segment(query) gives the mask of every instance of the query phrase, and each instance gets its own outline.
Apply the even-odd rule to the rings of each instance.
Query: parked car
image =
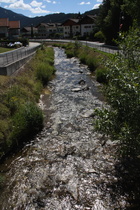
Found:
[[[10,43],[6,45],[8,46],[6,47],[10,47],[10,48],[15,46],[14,43]]]
[[[22,46],[22,43],[18,41],[17,42],[11,43],[10,43],[6,46],[12,48],[13,47],[17,48]]]
[[[22,43],[18,41],[19,42],[14,42],[14,45],[17,45],[22,46]]]

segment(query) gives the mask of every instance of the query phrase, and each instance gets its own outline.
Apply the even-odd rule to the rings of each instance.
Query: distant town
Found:
[[[43,39],[50,38],[73,38],[76,36],[83,37],[91,34],[94,28],[96,24],[95,25],[96,16],[92,15],[87,15],[82,18],[72,19],[68,19],[62,23],[42,23],[38,24],[35,28],[33,25],[21,28],[20,27],[20,21],[11,21],[10,22],[8,18],[0,18],[0,38],[7,38],[11,39],[13,38],[17,38],[20,36],[26,38],[39,38]]]

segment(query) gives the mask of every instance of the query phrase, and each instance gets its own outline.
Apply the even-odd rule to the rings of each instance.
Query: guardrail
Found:
[[[110,53],[110,54],[114,54],[118,52],[119,52],[119,51],[118,47],[107,45],[104,44],[102,45],[95,44],[91,42],[83,42],[81,43],[89,47],[94,48],[103,52]]]
[[[117,53],[119,51],[118,47],[113,46],[109,45],[106,45],[103,43],[88,41],[76,40],[83,45],[85,45],[99,50],[105,52],[113,54]],[[68,43],[70,42],[75,43],[75,40],[59,39],[32,39],[29,41],[34,42],[48,42],[52,43],[50,42],[63,43]]]
[[[0,56],[0,67],[4,67],[8,65],[9,64],[13,63],[24,58],[25,57],[26,57],[36,51],[39,46],[37,46],[32,48],[28,47],[22,47],[15,50],[4,53],[1,53]]]

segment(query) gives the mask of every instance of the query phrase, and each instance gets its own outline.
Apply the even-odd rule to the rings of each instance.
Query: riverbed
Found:
[[[67,58],[63,49],[59,48],[54,48],[55,54],[55,58],[56,76],[49,84],[40,97],[39,105],[43,111],[45,119],[44,123],[45,125],[43,131],[39,134],[19,152],[13,156],[10,160],[6,160],[3,165],[3,172],[6,178],[6,183],[0,194],[0,209],[5,210],[68,210],[104,210],[125,209],[126,204],[125,200],[125,196],[116,193],[112,187],[119,181],[116,175],[115,166],[117,163],[116,153],[117,143],[110,141],[110,139],[94,131],[93,122],[95,120],[94,111],[95,108],[102,108],[105,104],[100,90],[100,86],[95,80],[86,66],[81,64],[77,58]]]

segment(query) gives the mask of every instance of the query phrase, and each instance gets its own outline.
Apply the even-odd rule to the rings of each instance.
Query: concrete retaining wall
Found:
[[[3,67],[0,67],[0,75],[10,76],[11,75],[22,66],[32,57],[34,57],[32,56],[36,53],[34,51],[33,53],[21,59],[14,62]]]

